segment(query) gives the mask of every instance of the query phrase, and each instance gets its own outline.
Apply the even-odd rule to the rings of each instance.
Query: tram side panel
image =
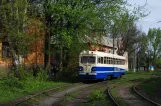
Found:
[[[125,61],[123,57],[116,56],[115,58],[114,56],[110,54],[112,56],[110,56],[105,53],[104,52],[104,56],[101,56],[103,55],[102,52],[100,56],[99,54],[88,54],[80,55],[79,60],[79,78],[82,79],[104,79],[108,77],[109,76],[118,77],[125,74],[126,67],[125,64],[120,63]],[[118,64],[119,63],[121,64]]]

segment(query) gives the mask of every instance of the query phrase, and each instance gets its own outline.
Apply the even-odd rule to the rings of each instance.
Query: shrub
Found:
[[[25,80],[27,73],[27,72],[24,67],[23,65],[19,65],[15,67],[15,69],[14,67],[12,71],[14,71],[14,76],[19,79],[21,80]]]
[[[41,68],[40,69],[40,73],[39,71],[36,77],[37,77],[37,80],[42,81],[44,81],[48,79],[47,71]]]
[[[2,84],[5,86],[7,86],[12,88],[16,87],[14,88],[22,88],[23,87],[22,82],[19,81],[18,78],[14,77],[10,77],[6,79],[5,79]]]
[[[105,99],[105,95],[101,92],[98,90],[96,90],[96,91],[90,94],[87,99],[87,102],[100,101],[104,99]]]

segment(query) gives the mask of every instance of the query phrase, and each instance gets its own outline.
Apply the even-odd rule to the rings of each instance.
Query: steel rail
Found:
[[[67,84],[59,87],[48,89],[44,91],[42,91],[38,93],[33,94],[25,96],[25,97],[18,99],[15,103],[14,100],[11,104],[15,106],[16,106],[26,101],[28,101],[28,100],[38,96],[42,94],[46,93],[57,90],[58,89],[60,89],[64,87],[69,87],[73,85],[74,84]],[[78,83],[73,83],[76,84],[80,84]]]
[[[17,100],[15,103],[13,100],[12,105],[16,106],[24,102],[29,100],[30,99],[38,96],[42,94],[46,93],[57,90],[58,89],[65,87],[70,87],[71,85],[71,88],[73,84],[68,84],[66,85],[54,88],[49,89],[35,94],[26,96],[25,98]],[[101,83],[106,82],[108,81],[100,81],[102,82],[93,83],[88,85],[87,87],[95,85]],[[77,84],[82,84],[82,82],[77,82],[79,83],[74,83],[74,85]]]
[[[136,87],[138,84],[135,84],[133,87],[134,92],[139,95],[139,96],[143,98],[147,101],[157,106],[161,106],[161,104],[158,103],[148,98],[140,93],[136,88]],[[138,83],[140,84],[142,83]]]
[[[116,106],[120,106],[118,102],[115,100],[110,91],[111,90],[111,86],[109,87],[108,88],[108,94]]]

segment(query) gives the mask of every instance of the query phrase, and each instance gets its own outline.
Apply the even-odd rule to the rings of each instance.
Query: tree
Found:
[[[149,62],[151,62],[148,64],[152,65],[155,65],[155,61],[160,55],[161,50],[161,46],[160,41],[161,43],[161,37],[160,39],[161,35],[161,31],[160,28],[157,29],[156,28],[150,29],[149,28],[147,39],[148,37],[148,47],[147,45],[148,49],[147,51],[149,55],[149,60],[150,58]]]
[[[74,0],[62,0],[58,1],[46,0],[43,4],[43,12],[45,16],[46,30],[46,35],[45,40],[46,38],[45,49],[45,65],[46,69],[49,65],[50,63],[50,56],[51,46],[49,42],[51,37],[55,39],[55,41],[54,48],[55,46],[59,50],[61,59],[60,68],[62,68],[62,62],[63,57],[62,52],[64,48],[68,51],[71,46],[72,42],[74,38],[78,39],[81,37],[85,37],[84,35],[90,32],[97,30],[105,30],[105,28],[107,28],[107,21],[110,25],[109,19],[114,16],[112,15],[120,12],[121,5],[123,4],[123,1],[118,0],[111,2],[113,1],[102,0],[104,1],[88,0],[80,0],[82,1]],[[80,33],[84,32],[85,33],[81,35],[78,33]],[[107,11],[102,11],[105,10]]]
[[[28,20],[27,13],[28,1],[26,0],[9,0],[11,1],[2,0],[1,3],[0,9],[2,10],[0,11],[1,17],[1,22],[0,22],[2,26],[0,31],[1,35],[0,37],[2,41],[7,41],[9,44],[8,49],[10,50],[10,54],[12,59],[13,65],[16,59],[18,61],[22,54],[23,55],[27,53],[27,49],[26,49],[29,44],[30,43],[26,42],[26,39],[29,39],[26,33],[25,33],[27,25],[27,18]]]

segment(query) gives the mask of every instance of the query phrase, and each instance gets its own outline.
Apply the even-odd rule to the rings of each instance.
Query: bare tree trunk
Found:
[[[59,69],[62,73],[63,69],[63,47],[61,47],[60,52],[60,58]]]
[[[46,22],[47,26],[45,38],[45,49],[44,62],[44,69],[48,69],[50,65],[50,44],[51,30],[51,21],[49,16],[46,16],[47,24]]]

